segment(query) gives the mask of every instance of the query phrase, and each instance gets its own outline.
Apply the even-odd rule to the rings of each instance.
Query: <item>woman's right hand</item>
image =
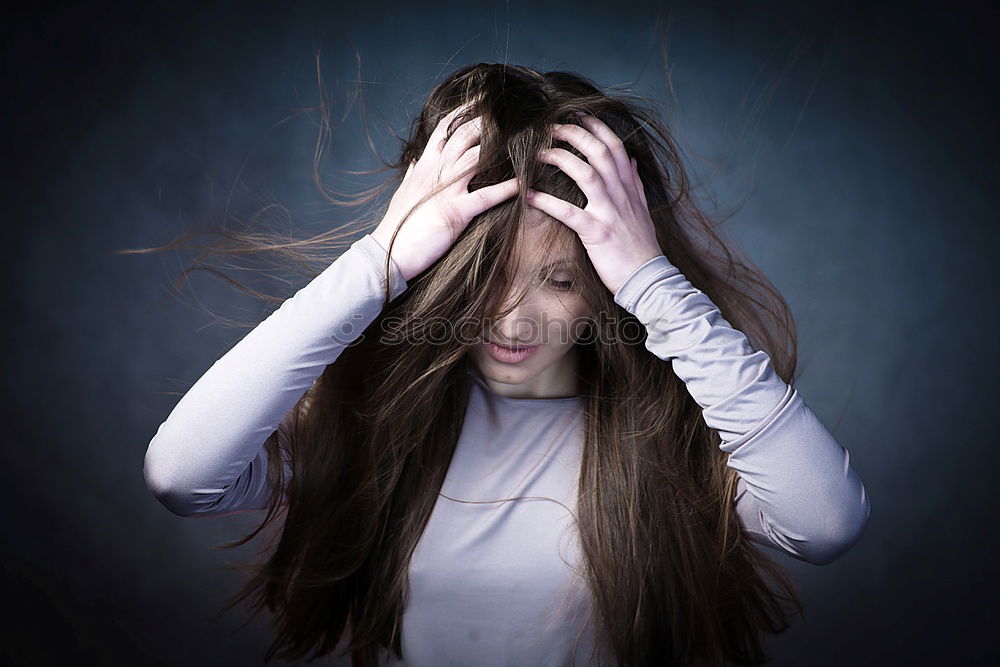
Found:
[[[385,216],[371,235],[387,250],[393,233],[399,228],[392,250],[391,257],[407,281],[422,272],[444,255],[476,215],[518,194],[518,179],[514,178],[469,192],[468,185],[475,174],[474,170],[424,203],[411,214],[401,227],[400,222],[410,207],[439,185],[476,164],[479,156],[479,139],[481,135],[481,116],[463,123],[446,142],[447,125],[466,106],[460,106],[448,113],[439,121],[419,159],[410,165],[400,185],[392,197]]]

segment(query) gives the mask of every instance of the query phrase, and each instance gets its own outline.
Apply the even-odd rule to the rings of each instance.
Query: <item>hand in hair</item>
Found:
[[[451,121],[471,105],[458,106],[439,121],[419,159],[410,165],[399,187],[392,197],[386,214],[372,235],[387,251],[394,232],[398,231],[390,255],[407,281],[426,269],[446,253],[474,217],[518,193],[518,180],[514,178],[469,192],[468,185],[475,174],[480,150],[481,119],[477,117],[462,123],[449,138],[447,134]]]
[[[645,262],[664,253],[658,243],[635,159],[627,155],[623,142],[606,124],[594,116],[581,114],[582,127],[572,124],[553,124],[553,136],[574,146],[587,158],[586,162],[563,148],[553,148],[541,151],[538,156],[541,161],[558,167],[575,181],[588,200],[586,208],[582,209],[560,198],[533,190],[528,191],[528,204],[566,224],[578,234],[599,276],[612,293],[616,293],[628,277]]]

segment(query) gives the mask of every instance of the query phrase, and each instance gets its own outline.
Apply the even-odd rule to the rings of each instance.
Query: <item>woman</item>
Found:
[[[666,128],[635,102],[607,94],[577,75],[479,63],[456,72],[432,92],[394,168],[405,173],[380,221],[217,361],[184,396],[150,441],[144,470],[148,486],[164,505],[181,516],[213,516],[268,508],[260,528],[282,516],[280,539],[238,597],[273,612],[277,636],[267,655],[288,659],[351,652],[355,664],[593,664],[674,665],[758,664],[764,661],[763,634],[788,627],[784,599],[801,609],[790,578],[756,544],[814,564],[830,563],[860,539],[870,513],[869,500],[847,454],[794,390],[795,336],[787,305],[761,274],[738,260],[691,201],[679,155]]]

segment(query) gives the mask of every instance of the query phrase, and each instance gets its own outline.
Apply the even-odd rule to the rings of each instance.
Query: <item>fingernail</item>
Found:
[[[527,189],[526,193],[526,197],[530,199],[534,197],[535,195],[535,191],[531,189]]]

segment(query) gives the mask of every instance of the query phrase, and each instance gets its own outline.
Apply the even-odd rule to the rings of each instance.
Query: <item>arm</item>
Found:
[[[641,265],[616,292],[615,301],[647,326],[646,349],[670,363],[700,407],[706,423],[720,434],[722,450],[729,453],[727,464],[738,472],[737,512],[751,539],[807,562],[827,565],[860,540],[870,514],[870,503],[862,482],[849,463],[849,456],[806,404],[797,391],[778,377],[765,351],[753,351],[744,334],[730,326],[706,294],[695,288],[663,254]]]
[[[147,487],[166,508],[180,516],[209,516],[263,508],[268,496],[266,439],[286,423],[294,406],[321,373],[380,314],[385,283],[384,265],[387,251],[368,233],[357,241],[316,277],[287,300],[211,366],[186,393],[158,429],[146,452],[143,471]],[[390,262],[393,299],[408,286],[394,261]],[[286,478],[291,473],[285,461]]]

